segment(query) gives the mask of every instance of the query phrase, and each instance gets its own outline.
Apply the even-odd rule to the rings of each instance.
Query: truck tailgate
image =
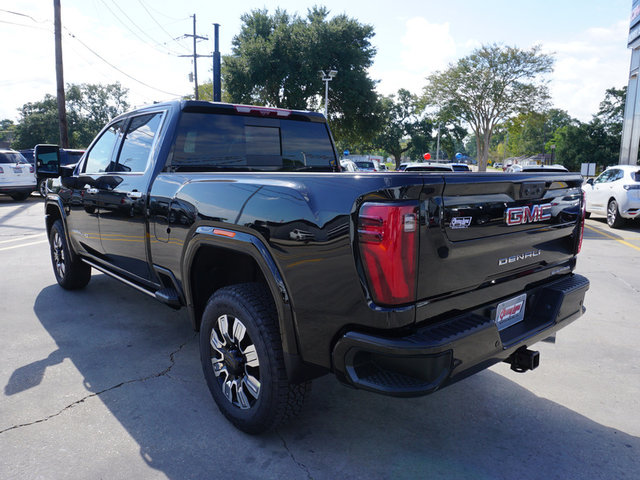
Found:
[[[579,223],[581,216],[581,176],[577,174],[552,173],[510,174],[459,174],[445,175],[445,184],[440,198],[432,198],[425,203],[425,217],[438,213],[439,222],[425,221],[426,226],[421,232],[417,298],[421,301],[449,296],[505,282],[547,269],[561,268],[572,261],[576,252]],[[431,203],[440,201],[436,208]],[[434,222],[440,228],[433,228]]]

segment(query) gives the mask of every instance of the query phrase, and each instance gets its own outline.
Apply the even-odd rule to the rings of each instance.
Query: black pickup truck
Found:
[[[58,146],[40,145],[36,152],[37,166],[50,176],[45,208],[52,262],[57,281],[66,290],[87,286],[94,268],[174,308],[186,307],[199,336],[203,373],[220,411],[237,427],[249,433],[263,432],[299,411],[313,379],[330,371],[349,386],[395,396],[426,395],[503,360],[516,372],[536,368],[540,355],[528,348],[580,317],[589,280],[573,272],[582,241],[584,210],[580,175],[568,173],[341,173],[332,137],[324,117],[317,113],[192,101],[179,101],[141,108],[116,118],[103,129],[74,168],[58,166]]]

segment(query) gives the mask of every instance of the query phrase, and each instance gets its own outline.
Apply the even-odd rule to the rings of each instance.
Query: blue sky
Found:
[[[596,111],[607,87],[627,85],[630,52],[626,47],[631,0],[518,2],[497,0],[473,1],[362,0],[313,2],[286,0],[275,2],[238,1],[234,2],[184,0],[180,2],[159,0],[61,0],[63,21],[66,28],[63,43],[66,83],[106,83],[118,81],[130,89],[130,102],[135,105],[172,98],[174,94],[186,94],[194,88],[187,78],[191,67],[190,59],[176,56],[190,53],[190,40],[172,40],[192,30],[190,14],[197,13],[198,34],[212,37],[213,21],[221,24],[221,48],[223,55],[231,52],[231,40],[241,26],[240,15],[257,8],[267,8],[272,12],[278,7],[304,15],[309,7],[316,4],[327,6],[333,14],[344,13],[374,27],[377,53],[370,75],[377,80],[379,93],[388,94],[405,87],[419,94],[427,75],[468,54],[479,45],[496,42],[526,48],[541,43],[543,50],[556,55],[555,71],[549,77],[554,106],[567,110],[574,117],[587,121]],[[55,93],[52,23],[52,3],[39,0],[20,0],[16,2],[4,2],[0,7],[0,38],[4,68],[0,80],[0,118],[17,118],[17,109],[27,102],[42,99],[46,93]],[[199,79],[211,78],[209,59],[198,61]],[[198,52],[206,55],[213,49],[212,40],[199,43]],[[122,71],[117,71],[104,60]]]

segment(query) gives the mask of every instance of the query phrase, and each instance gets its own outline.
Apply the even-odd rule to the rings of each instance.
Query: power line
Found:
[[[152,86],[130,75],[114,65],[99,54],[81,40],[67,28],[64,27],[67,32],[69,36],[77,41],[88,50],[97,57],[105,63],[122,74],[134,81],[146,87],[172,96],[181,97],[181,95],[163,90]]]
[[[146,37],[156,46],[160,46],[165,45],[165,48],[172,54],[177,55],[177,52],[174,52],[170,49],[164,44],[158,41],[153,38],[143,29],[134,22],[129,16],[114,0],[110,0],[113,4],[129,21],[133,25]],[[113,15],[122,23],[126,26],[115,14]],[[104,0],[101,0],[104,5],[107,6]],[[133,33],[134,33],[128,26],[127,28]],[[112,14],[114,13],[109,9]],[[147,42],[143,40],[143,42]]]
[[[147,13],[150,17],[162,30],[163,31],[178,45],[182,48],[188,51],[188,48],[184,46],[184,45],[180,43],[159,23],[151,13],[149,10],[142,1],[143,0],[138,0],[139,3]]]
[[[45,20],[41,21],[36,20],[35,18],[27,14],[22,13],[8,10],[4,9],[0,9],[0,11],[18,16],[20,16],[28,18],[37,23],[47,23],[49,22]]]
[[[51,29],[48,29],[44,27],[26,25],[24,24],[13,22],[2,20],[0,20],[0,23],[8,24],[13,25],[19,26],[27,28],[36,29],[47,31],[50,33],[52,33]]]

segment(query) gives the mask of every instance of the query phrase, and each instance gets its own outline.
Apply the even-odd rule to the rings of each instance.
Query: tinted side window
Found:
[[[123,144],[116,164],[111,171],[126,172],[144,172],[146,168],[153,145],[154,139],[159,129],[162,117],[162,113],[155,113],[133,117],[127,130]]]
[[[608,170],[604,172],[598,177],[597,177],[594,183],[603,183],[609,181],[610,177],[612,173],[612,170]]]
[[[610,179],[610,181],[616,181],[622,179],[624,175],[624,171],[619,169],[616,169],[612,171],[614,172],[612,175]]]
[[[85,173],[97,173],[106,172],[110,164],[114,148],[122,130],[123,122],[121,121],[111,126],[106,130],[92,147],[87,156],[84,169]]]
[[[171,168],[175,170],[203,171],[210,170],[264,170],[274,171],[317,170],[331,171],[336,160],[327,128],[325,124],[290,120],[263,119],[241,116],[185,112],[181,117],[171,163]]]

